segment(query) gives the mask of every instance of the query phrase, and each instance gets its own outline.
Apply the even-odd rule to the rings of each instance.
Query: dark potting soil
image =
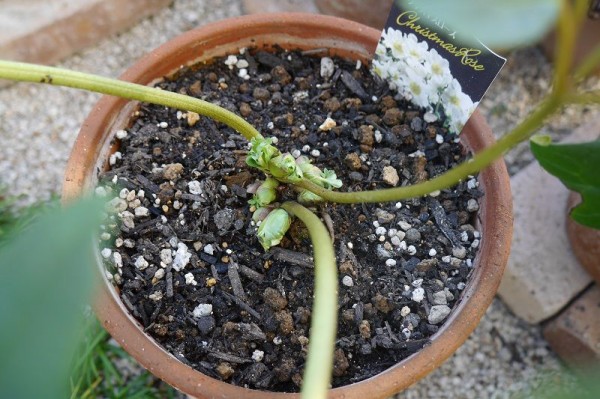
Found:
[[[264,176],[244,165],[248,142],[231,129],[206,118],[158,106],[142,105],[127,132],[118,132],[120,151],[111,157],[112,170],[104,174],[98,193],[106,193],[117,213],[107,225],[101,246],[109,277],[120,290],[121,299],[146,331],[178,359],[204,373],[240,386],[279,391],[298,391],[308,344],[313,288],[313,276],[310,241],[303,225],[296,220],[282,244],[266,253],[258,244],[247,201],[251,198],[246,189]],[[439,122],[427,123],[423,112],[395,99],[387,84],[371,76],[366,67],[335,58],[335,68],[321,72],[321,58],[297,53],[252,51],[192,69],[187,69],[158,85],[163,89],[187,94],[215,103],[242,115],[266,136],[277,137],[279,150],[308,156],[318,167],[333,169],[344,184],[341,190],[356,191],[417,183],[437,175],[465,159],[459,144]],[[458,301],[471,273],[480,238],[473,224],[478,208],[477,200],[482,194],[474,178],[435,195],[387,204],[319,205],[316,211],[333,229],[340,277],[338,333],[333,384],[339,386],[369,378],[424,347]],[[319,129],[329,115],[336,125],[329,130]],[[291,191],[283,189],[280,196],[293,198]]]

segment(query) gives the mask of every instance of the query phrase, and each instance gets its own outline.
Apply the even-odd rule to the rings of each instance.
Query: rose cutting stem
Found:
[[[314,299],[309,340],[308,354],[304,372],[301,394],[303,399],[325,399],[330,385],[333,366],[333,356],[337,327],[337,302],[338,279],[334,248],[328,230],[316,215],[300,204],[293,202],[285,202],[281,207],[294,216],[298,217],[306,226],[313,245],[315,273]]]
[[[0,78],[16,81],[43,83],[80,89],[158,105],[161,105],[185,111],[191,111],[223,123],[240,133],[247,139],[262,138],[262,136],[254,127],[239,116],[221,107],[196,98],[151,87],[95,75],[58,68],[25,63],[0,60]]]

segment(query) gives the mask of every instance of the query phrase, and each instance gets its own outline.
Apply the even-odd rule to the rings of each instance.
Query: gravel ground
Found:
[[[99,96],[55,87],[20,84],[0,90],[0,139],[3,144],[0,149],[0,185],[7,186],[9,193],[20,196],[22,205],[46,199],[60,192],[65,164],[81,123]],[[458,352],[439,369],[397,398],[496,398],[525,397],[547,377],[551,377],[553,384],[564,386],[568,377],[558,375],[561,371],[560,364],[541,336],[540,329],[526,324],[511,314],[500,300],[495,300],[475,332]],[[67,60],[61,66],[108,76],[117,76],[144,53],[181,32],[201,24],[242,13],[239,1],[223,0],[176,0],[172,6],[120,36],[104,41],[97,46]],[[510,61],[482,104],[481,108],[497,135],[502,135],[522,117],[550,86],[550,66],[538,49],[526,48],[511,55]],[[545,132],[559,136],[598,115],[600,111],[579,108],[567,110],[552,120]],[[507,160],[512,174],[530,161],[531,157],[525,145],[507,155]],[[599,79],[593,79],[586,85],[600,89]]]

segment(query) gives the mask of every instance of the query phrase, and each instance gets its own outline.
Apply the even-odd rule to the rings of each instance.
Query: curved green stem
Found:
[[[333,366],[333,358],[337,326],[337,269],[333,244],[327,229],[317,216],[306,208],[296,202],[286,202],[281,207],[288,212],[297,217],[307,226],[313,246],[315,269],[315,277],[314,300],[309,340],[308,356],[304,372],[302,388],[302,399],[325,399],[330,385]]]
[[[553,93],[559,96],[568,92],[570,83],[570,75],[573,59],[573,52],[579,28],[575,25],[576,23],[575,12],[570,0],[563,0],[560,15],[558,22],[557,37],[557,43],[555,51],[554,64],[555,68],[554,73],[554,80]]]
[[[72,71],[59,68],[23,63],[0,60],[0,77],[9,80],[51,84],[52,85],[70,87],[119,97],[131,100],[135,100],[165,106],[182,110],[195,112],[223,123],[237,131],[249,140],[256,137],[263,138],[253,126],[237,115],[223,108],[205,101],[191,97],[150,87],[95,75]]]
[[[556,96],[550,96],[547,100],[541,103],[523,122],[502,138],[494,145],[480,152],[471,160],[458,165],[440,176],[424,182],[410,186],[378,190],[355,192],[337,192],[325,189],[305,179],[295,185],[312,192],[327,201],[339,203],[377,203],[402,200],[408,198],[423,196],[435,191],[450,188],[469,176],[476,173],[490,164],[510,149],[529,137],[542,126],[546,118],[558,109],[563,102]]]

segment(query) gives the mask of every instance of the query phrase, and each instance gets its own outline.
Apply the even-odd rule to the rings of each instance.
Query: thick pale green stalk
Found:
[[[327,190],[307,180],[302,180],[297,186],[309,190],[327,201],[339,203],[377,203],[402,200],[403,199],[423,196],[436,191],[449,188],[486,167],[510,149],[529,137],[542,126],[546,118],[557,110],[561,105],[561,100],[551,95],[547,100],[541,103],[520,125],[503,137],[494,145],[478,153],[472,160],[463,163],[441,175],[428,181],[410,186],[371,191],[353,192],[338,192]]]
[[[249,140],[253,138],[263,138],[253,126],[237,115],[223,108],[199,99],[150,87],[95,75],[72,71],[58,68],[0,60],[0,78],[16,81],[23,81],[69,87],[115,96],[131,100],[135,100],[165,106],[182,110],[195,112],[223,123],[237,131]]]
[[[298,203],[292,202],[286,202],[281,207],[299,219],[307,226],[313,246],[314,254],[315,278],[314,299],[309,340],[308,356],[305,367],[301,394],[303,399],[325,399],[330,385],[333,366],[333,358],[337,328],[337,298],[338,282],[337,269],[333,244],[327,229],[316,215]]]
[[[600,104],[600,89],[595,91],[591,91],[578,93],[575,93],[567,97],[566,98],[566,102],[572,104],[584,104],[582,105],[591,104]]]
[[[563,0],[557,30],[557,44],[555,49],[554,64],[555,69],[554,74],[554,82],[553,93],[559,96],[568,92],[569,88],[570,82],[574,48],[579,29],[576,25],[577,21],[571,0]]]

